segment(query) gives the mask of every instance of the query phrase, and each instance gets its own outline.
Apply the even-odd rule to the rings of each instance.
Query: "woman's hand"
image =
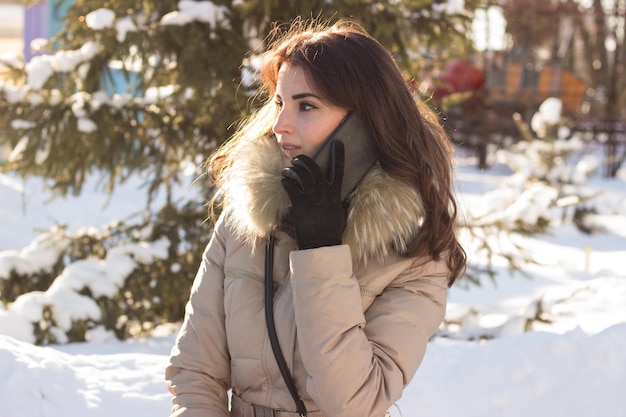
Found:
[[[282,171],[282,184],[291,199],[296,232],[296,238],[299,249],[308,249],[342,244],[342,236],[346,223],[346,214],[342,205],[341,196],[341,189],[344,171],[344,144],[340,141],[336,140],[331,143],[331,159],[329,180],[324,174],[319,166],[310,157],[303,155],[296,156],[292,161],[292,166]]]

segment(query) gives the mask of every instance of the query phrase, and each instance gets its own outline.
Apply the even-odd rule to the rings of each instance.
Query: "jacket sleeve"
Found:
[[[186,307],[184,320],[171,353],[165,375],[168,387],[173,396],[173,404],[171,417],[220,417],[229,415],[227,391],[230,379],[230,361],[226,343],[224,320],[224,274],[223,270],[225,253],[224,239],[225,231],[222,218],[215,226],[213,235],[204,252],[202,261],[192,286],[189,300]]]
[[[378,296],[364,313],[361,301],[359,284],[352,271],[352,264],[348,246],[342,245],[291,252],[292,283],[299,345],[303,362],[308,374],[307,390],[325,415],[348,417],[380,417],[397,401],[417,370],[423,358],[428,341],[437,329],[445,314],[448,269],[443,262],[429,262],[420,266],[413,266],[410,259],[397,258],[392,265],[386,265],[384,269],[391,269],[396,276],[389,286]]]

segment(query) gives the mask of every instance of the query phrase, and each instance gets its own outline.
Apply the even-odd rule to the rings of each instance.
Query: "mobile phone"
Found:
[[[330,180],[334,175],[334,147],[329,145],[336,140],[340,140],[344,145],[345,150],[344,173],[342,184],[342,201],[346,199],[354,190],[369,170],[377,162],[377,151],[373,132],[361,117],[356,112],[352,112],[347,115],[333,132],[329,136],[313,157],[314,161],[319,165],[324,173],[330,173]]]

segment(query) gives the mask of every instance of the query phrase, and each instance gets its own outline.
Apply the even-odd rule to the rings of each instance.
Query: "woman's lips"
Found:
[[[286,144],[281,144],[281,150],[284,154],[290,158],[292,158],[300,154],[300,149],[302,148],[294,145]]]

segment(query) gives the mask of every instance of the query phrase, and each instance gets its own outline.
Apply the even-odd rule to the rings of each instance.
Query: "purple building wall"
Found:
[[[30,48],[31,41],[38,38],[50,39],[50,14],[48,2],[44,1],[43,3],[34,5],[25,8],[24,19],[24,58],[26,63],[37,53],[33,53]]]

